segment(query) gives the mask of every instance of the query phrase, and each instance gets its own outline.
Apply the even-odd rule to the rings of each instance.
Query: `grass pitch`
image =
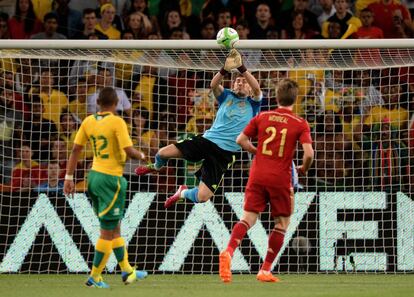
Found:
[[[261,283],[255,280],[255,275],[234,275],[232,284],[225,284],[220,282],[218,275],[150,275],[147,279],[128,286],[123,285],[119,275],[109,275],[104,278],[112,288],[107,290],[87,288],[82,284],[86,279],[86,275],[0,275],[0,296],[10,297],[17,296],[31,297],[42,296],[74,297],[87,296],[117,296],[126,297],[133,296],[156,297],[160,296],[175,297],[196,297],[200,296],[217,297],[221,296],[230,297],[250,296],[255,297],[272,297],[336,296],[351,297],[386,296],[389,297],[396,296],[400,297],[414,296],[414,275],[280,275],[280,283]]]

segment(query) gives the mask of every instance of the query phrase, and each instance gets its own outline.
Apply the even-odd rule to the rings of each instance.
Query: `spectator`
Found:
[[[23,127],[22,138],[28,143],[30,143],[31,148],[33,152],[33,158],[36,160],[49,160],[50,145],[51,141],[58,139],[57,126],[52,122],[48,120],[43,119],[42,117],[44,110],[40,97],[37,95],[31,95],[31,114],[30,120],[24,122]]]
[[[384,78],[381,84],[381,92],[384,103],[382,106],[378,105],[372,108],[369,113],[364,122],[365,125],[369,125],[375,129],[372,125],[377,125],[381,123],[386,119],[390,124],[393,129],[401,131],[407,131],[408,125],[409,115],[408,111],[404,108],[400,106],[400,101],[403,102],[401,94],[405,94],[404,93],[402,86],[389,78]]]
[[[10,38],[10,34],[8,26],[8,16],[6,13],[0,12],[0,39],[8,39]]]
[[[73,144],[78,128],[78,123],[74,117],[71,113],[63,112],[60,117],[59,138],[65,142],[69,152],[72,150]]]
[[[232,12],[232,13],[234,20],[230,23],[234,24],[235,23],[237,19],[241,18],[242,14],[242,2],[244,1],[238,0],[230,0],[226,1],[218,0],[207,0],[209,1],[205,1],[201,11],[201,19],[203,20],[207,18],[214,18],[219,11],[224,8],[225,8]]]
[[[380,28],[383,32],[385,38],[396,38],[405,37],[406,35],[405,28],[409,32],[409,36],[411,36],[411,16],[406,6],[402,4],[395,2],[392,0],[381,0],[371,4],[367,7],[373,12],[374,18],[373,25]]]
[[[174,40],[183,40],[190,39],[189,35],[180,27],[178,27],[170,30],[170,34],[169,39]]]
[[[58,25],[57,15],[53,13],[47,13],[44,18],[44,24],[43,22],[44,30],[44,31],[33,35],[32,34],[31,39],[66,39],[66,36],[63,35],[59,33],[57,33]]]
[[[348,175],[353,176],[352,172],[348,172],[352,167],[352,156],[348,156],[352,151],[352,143],[343,132],[342,125],[338,116],[336,116],[331,110],[318,117],[316,128],[315,145],[315,166],[317,181],[319,185],[328,189],[338,189],[345,186],[346,178]]]
[[[37,18],[37,19],[42,20],[47,13],[52,11],[52,8],[53,0],[31,0],[31,1],[33,5],[34,11]]]
[[[79,121],[83,121],[84,119],[87,115],[87,108],[86,104],[87,98],[87,93],[88,89],[86,80],[84,77],[80,77],[76,85],[76,90],[74,93],[75,97],[76,95],[75,99],[70,102],[68,108],[69,112],[76,116]]]
[[[147,156],[153,156],[157,153],[159,146],[157,135],[155,131],[150,129],[150,120],[149,116],[150,116],[149,112],[144,108],[139,109],[135,109],[133,115],[133,125],[132,136],[133,142],[135,146],[140,148]]]
[[[134,32],[132,32],[132,31],[128,29],[121,32],[121,40],[132,40],[136,39],[134,37]],[[124,66],[127,64],[121,64],[120,65]],[[121,71],[123,71],[124,70],[122,66],[121,69],[122,67]]]
[[[95,26],[96,30],[105,35],[110,39],[120,39],[120,31],[112,25],[112,24],[114,20],[116,11],[115,12],[115,7],[110,3],[106,3],[100,7],[101,18],[97,25]]]
[[[336,11],[335,7],[333,4],[333,0],[319,0],[319,3],[322,10],[322,12],[317,18],[318,23],[320,28],[322,28],[324,22],[328,20],[328,18],[334,15]]]
[[[26,118],[29,114],[29,108],[25,102],[24,102],[22,97],[20,93],[14,91],[14,87],[13,74],[10,72],[6,72],[2,74],[7,77],[9,74],[11,79],[10,82],[11,86],[4,85],[4,87],[0,92],[3,96],[0,99],[5,105],[1,104],[6,108],[6,112],[10,111],[16,114],[20,121],[24,116]]]
[[[282,11],[281,15],[279,19],[279,27],[286,30],[292,23],[293,19],[297,13],[302,13],[303,17],[303,25],[307,30],[316,32],[320,32],[320,27],[318,23],[316,15],[311,12],[308,8],[308,0],[294,0],[293,3],[294,4],[293,9],[286,11]]]
[[[15,90],[20,93],[23,94],[27,94],[30,90],[34,81],[38,81],[39,79],[39,72],[37,67],[31,63],[32,59],[25,58],[21,58],[19,61],[16,71],[15,76]]]
[[[215,100],[212,94],[209,89],[200,89],[194,91],[192,101],[195,101],[191,112],[192,116],[188,121],[185,130],[187,133],[195,135],[200,134],[209,129],[211,125],[214,118],[215,110]]]
[[[242,49],[244,50],[240,50],[240,52],[243,56],[245,66],[248,68],[256,68],[260,63],[260,61],[262,57],[262,51],[259,49],[256,50],[252,49]],[[241,40],[249,39],[248,38],[250,31],[249,25],[246,20],[241,19],[236,23],[236,24],[235,28],[238,33],[240,41]],[[270,32],[269,30],[268,33]]]
[[[408,38],[412,37],[413,33],[412,24],[410,23],[407,25],[404,21],[403,23],[403,18],[402,14],[400,10],[396,10],[393,15],[392,19],[393,23],[393,29],[394,35],[390,38]]]
[[[330,39],[341,39],[342,35],[343,36],[342,32],[341,23],[337,21],[330,21],[328,25],[328,34],[327,38]]]
[[[356,33],[354,33],[353,37],[357,39],[380,39],[384,38],[383,31],[379,28],[371,25],[373,24],[374,18],[373,14],[371,10],[367,8],[364,8],[360,13],[360,20],[361,18],[362,25],[358,30]]]
[[[297,82],[298,86],[298,96],[292,110],[299,115],[306,118],[310,125],[314,122],[314,117],[312,120],[309,116],[315,117],[318,112],[320,111],[320,107],[324,105],[322,101],[325,93],[325,71],[321,69],[311,70],[301,70],[302,68],[307,66],[310,61],[317,61],[317,51],[313,49],[308,49],[301,52],[301,56],[299,61],[295,64],[290,65],[292,69],[287,73],[289,78]]]
[[[10,33],[10,38],[15,39],[29,39],[31,35],[38,33],[42,30],[42,24],[36,17],[33,8],[33,3],[29,0],[16,0],[15,15],[8,21],[8,25]]]
[[[143,14],[148,18],[151,23],[152,30],[156,32],[160,32],[160,29],[156,15],[151,16],[148,7],[148,0],[128,0],[130,1],[126,1],[123,10],[123,19],[126,24],[126,18],[130,15],[135,12],[139,12]]]
[[[314,32],[306,28],[304,22],[304,14],[300,12],[293,12],[292,15],[292,19],[291,24],[285,27],[287,29],[282,29],[281,34],[281,38],[284,39],[310,39],[314,36],[316,32]]]
[[[354,76],[353,79],[354,87],[360,88],[364,97],[360,99],[359,113],[363,116],[367,115],[374,106],[380,106],[384,104],[381,93],[374,84],[373,79],[381,74],[375,70],[364,70],[362,71],[353,71]]]
[[[18,158],[20,161],[13,169],[11,185],[13,191],[17,192],[20,191],[25,192],[29,191],[34,187],[38,185],[41,181],[45,179],[45,173],[41,169],[38,162],[32,160],[32,151],[30,147],[24,144],[18,152]]]
[[[184,30],[184,25],[180,12],[177,10],[170,10],[165,13],[163,22],[161,26],[161,33],[163,38],[165,39],[169,39],[174,28],[183,28]]]
[[[360,13],[360,18],[362,22],[362,27],[359,28],[357,32],[353,34],[353,38],[358,39],[380,39],[384,38],[383,33],[381,29],[372,25],[374,19],[373,14],[371,10],[365,7]],[[354,56],[354,60],[356,64],[373,65],[381,64],[382,60],[380,50],[380,49],[358,49]]]
[[[110,70],[105,68],[99,68],[97,75],[97,88],[95,92],[87,98],[87,113],[90,114],[96,113],[98,111],[97,100],[101,88],[106,87],[113,87],[114,85],[114,78]],[[117,110],[120,114],[124,115],[130,118],[131,116],[131,104],[124,90],[116,87],[114,87],[118,97],[119,101],[118,100]]]
[[[376,140],[368,139],[368,137],[364,143],[364,149],[369,152],[370,158],[366,168],[369,168],[370,172],[370,185],[372,185],[372,190],[377,191],[396,191],[408,188],[409,182],[409,151],[406,146],[392,130],[391,126],[391,122],[389,118],[383,118],[378,130]],[[367,184],[366,180],[364,184]]]
[[[116,29],[121,32],[124,28],[123,22],[121,18],[117,13],[116,15],[116,10],[115,6],[113,6],[115,10],[114,16],[112,22],[112,26]],[[102,18],[102,7],[107,4],[109,4],[113,5],[112,2],[112,0],[97,0],[99,6],[100,7],[96,8],[95,13],[97,18],[100,19]]]
[[[0,183],[8,183],[10,178],[13,160],[12,161],[14,142],[18,139],[17,132],[22,128],[22,112],[16,108],[16,104],[21,102],[16,102],[16,95],[12,89],[2,88],[0,93],[0,176],[1,180]]]
[[[272,29],[272,17],[269,6],[267,4],[263,3],[257,6],[256,13],[256,17],[257,21],[251,26],[250,31],[250,36],[249,34],[250,39],[266,39],[267,37],[267,32]]]
[[[201,29],[200,34],[201,32],[201,39],[215,39],[216,37],[217,32],[215,22],[210,18],[206,18],[201,24]],[[240,39],[240,35],[239,33],[239,37]]]
[[[123,8],[122,16],[125,23],[127,23],[126,21],[127,17],[136,12],[140,12],[145,15],[150,19],[151,17],[151,21],[152,23],[152,19],[149,12],[148,5],[148,0],[128,0],[130,1],[125,1]],[[156,21],[156,16],[155,19]]]
[[[52,73],[48,68],[45,68],[40,71],[40,84],[39,95],[42,101],[44,109],[43,118],[49,120],[53,121],[58,127],[59,124],[59,120],[62,110],[67,108],[68,104],[68,99],[65,94],[54,88],[54,77]]]
[[[108,36],[107,36],[99,31],[95,30],[98,23],[95,10],[91,8],[85,8],[83,12],[82,23],[83,21],[83,31],[78,32],[75,36],[74,39],[90,39],[90,34],[95,34],[98,40],[99,39],[108,39]]]
[[[148,36],[151,31],[152,33],[152,25],[150,21],[146,15],[140,12],[134,12],[127,17],[126,22],[126,28],[132,32],[133,34],[133,39],[146,39]]]
[[[232,23],[232,16],[231,11],[227,8],[223,8],[219,10],[215,19],[216,19],[216,22],[218,30],[219,30],[225,27],[231,27]]]
[[[168,106],[167,104],[169,96],[169,90],[172,91],[172,89],[167,87],[168,86],[167,81],[158,74],[159,69],[149,66],[144,66],[141,71],[140,75],[134,80],[136,84],[134,83],[132,87],[136,100],[134,100],[134,108],[138,108],[140,109],[144,108],[149,111],[149,119],[154,119],[154,111],[160,112],[167,110]],[[167,74],[174,75],[169,73]]]
[[[58,23],[58,27],[57,32],[65,36],[70,39],[73,39],[77,33],[82,31],[82,16],[80,12],[76,10],[69,8],[68,4],[69,4],[70,0],[54,0],[54,12],[57,16]]]
[[[51,156],[51,159],[59,164],[60,171],[59,176],[60,179],[63,179],[65,175],[67,162],[68,161],[69,151],[66,145],[65,141],[59,140],[58,140],[53,141]]]
[[[51,161],[48,163],[47,172],[47,181],[46,181],[42,183],[36,188],[35,189],[36,192],[41,193],[45,193],[48,195],[57,195],[62,196],[63,194],[63,185],[64,185],[63,181],[60,177],[60,170],[59,163],[56,161]]]
[[[322,30],[322,37],[329,38],[329,32],[328,28],[330,22],[334,22],[339,23],[341,28],[340,33],[341,39],[346,39],[358,30],[362,25],[361,21],[356,17],[353,16],[348,10],[349,0],[335,0],[334,5],[335,5],[336,13],[323,23]]]
[[[0,73],[0,87],[12,90],[16,89],[15,88],[14,81],[14,77],[13,72],[6,70],[1,72]]]
[[[168,80],[169,92],[170,97],[169,100],[169,111],[176,116],[176,122],[179,126],[179,130],[183,130],[183,129],[188,121],[188,118],[190,114],[190,110],[193,104],[193,101],[191,97],[191,93],[195,88],[196,80],[196,76],[194,72],[186,70],[181,70],[175,75],[170,75]],[[182,56],[181,59],[185,59],[187,57]]]

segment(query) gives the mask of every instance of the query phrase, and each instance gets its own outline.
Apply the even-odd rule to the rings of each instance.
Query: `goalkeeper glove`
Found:
[[[242,65],[242,61],[240,53],[235,49],[232,49],[225,60],[224,69],[229,72],[233,69],[240,67]]]
[[[236,49],[232,49],[228,55],[225,62],[224,66],[221,70],[220,72],[223,76],[224,75],[232,70],[237,68],[240,73],[244,73],[247,70],[245,66],[243,65],[242,58],[240,54]]]

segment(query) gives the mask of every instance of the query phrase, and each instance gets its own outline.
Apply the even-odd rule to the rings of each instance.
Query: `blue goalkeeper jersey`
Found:
[[[241,147],[236,142],[237,137],[253,117],[259,112],[262,96],[262,94],[259,101],[255,101],[250,97],[241,98],[228,89],[224,89],[223,93],[217,98],[219,105],[216,117],[210,129],[204,133],[203,137],[214,143],[224,150],[233,152],[240,151]]]

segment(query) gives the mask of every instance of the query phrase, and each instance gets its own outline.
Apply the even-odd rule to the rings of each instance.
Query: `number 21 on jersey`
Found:
[[[263,143],[262,152],[262,154],[272,156],[274,152],[270,149],[268,149],[268,145],[274,140],[277,134],[277,129],[272,126],[268,126],[265,131],[269,136],[265,140]],[[278,152],[278,157],[283,157],[284,149],[286,141],[287,132],[288,130],[287,128],[283,128],[280,132],[281,136],[280,144]]]

